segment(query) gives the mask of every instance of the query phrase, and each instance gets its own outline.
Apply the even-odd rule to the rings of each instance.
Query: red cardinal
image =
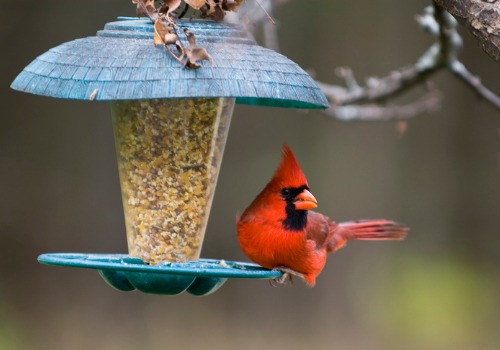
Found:
[[[282,159],[272,179],[263,190],[237,220],[238,239],[243,252],[254,262],[266,268],[281,270],[284,274],[277,282],[284,283],[291,274],[303,278],[310,287],[314,286],[318,275],[324,267],[328,253],[336,251],[346,245],[348,240],[403,240],[409,228],[392,221],[382,219],[374,220],[362,220],[336,223],[325,215],[310,210],[317,207],[317,201],[310,191],[307,180],[290,148],[284,144]]]

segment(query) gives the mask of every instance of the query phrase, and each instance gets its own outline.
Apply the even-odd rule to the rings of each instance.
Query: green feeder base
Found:
[[[173,295],[179,294],[185,291],[193,295],[200,296],[211,294],[221,287],[229,278],[240,278],[271,279],[278,278],[283,274],[278,271],[265,269],[257,264],[209,259],[201,259],[197,261],[190,261],[182,263],[168,262],[156,265],[148,265],[137,258],[133,258],[125,254],[93,254],[71,253],[54,253],[50,254],[43,254],[38,257],[38,261],[43,264],[80,268],[85,268],[98,270],[100,275],[109,285],[118,290],[125,291],[139,290],[146,293]]]

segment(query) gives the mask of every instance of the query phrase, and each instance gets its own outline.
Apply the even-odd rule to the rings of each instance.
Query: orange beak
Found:
[[[316,198],[312,195],[312,193],[305,189],[300,193],[300,194],[295,197],[294,205],[297,210],[308,210],[313,209],[317,207],[317,202]]]

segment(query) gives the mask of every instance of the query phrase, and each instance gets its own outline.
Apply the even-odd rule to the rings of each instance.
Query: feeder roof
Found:
[[[219,97],[236,98],[236,103],[295,108],[328,108],[328,102],[316,83],[304,70],[283,55],[257,45],[245,32],[235,25],[204,20],[178,20],[177,24],[195,34],[197,46],[205,48],[214,60],[214,67],[207,61],[201,62],[202,67],[196,70],[184,69],[179,62],[168,54],[163,46],[155,47],[153,41],[154,28],[150,19],[119,18],[119,21],[106,24],[104,30],[98,32],[97,36],[74,40],[60,45],[39,56],[20,73],[11,85],[13,89],[34,94],[75,100],[128,100],[133,99]]]

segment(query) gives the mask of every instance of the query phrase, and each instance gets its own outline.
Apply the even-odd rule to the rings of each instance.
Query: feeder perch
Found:
[[[253,264],[199,258],[233,109],[235,103],[290,108],[327,108],[327,100],[311,77],[293,62],[274,51],[259,46],[237,26],[205,20],[180,20],[176,23],[182,28],[186,28],[196,36],[197,44],[208,51],[215,64],[204,61],[198,70],[185,69],[161,47],[153,46],[153,25],[149,19],[119,17],[118,21],[109,23],[95,36],[64,43],[39,56],[20,73],[11,85],[13,89],[34,94],[76,100],[111,101],[112,116],[126,226],[129,255],[113,254],[42,254],[38,260],[45,264],[94,269],[114,288],[125,291],[136,289],[147,293],[176,294],[186,291],[194,295],[205,295],[215,291],[229,278],[275,278],[281,276],[280,272],[268,270]]]

